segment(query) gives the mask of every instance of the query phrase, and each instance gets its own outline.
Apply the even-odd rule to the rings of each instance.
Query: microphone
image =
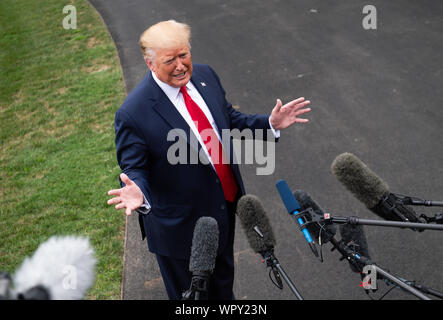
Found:
[[[283,288],[281,277],[285,280],[293,294],[300,300],[304,300],[301,295],[283,269],[274,254],[274,247],[276,242],[272,228],[263,206],[258,197],[251,195],[244,195],[239,200],[237,206],[237,214],[240,218],[241,224],[246,235],[249,243],[254,252],[261,254],[268,267],[271,267],[270,272],[273,271],[277,283],[274,282],[279,289]]]
[[[88,289],[93,285],[95,278],[95,267],[96,261],[94,257],[94,251],[91,247],[87,238],[71,236],[53,236],[45,242],[41,244],[35,252],[32,257],[25,259],[20,267],[16,272],[13,279],[14,288],[11,295],[12,299],[39,300],[78,300],[83,299]]]
[[[360,219],[353,219],[356,217],[346,218],[336,218],[324,213],[322,209],[305,193],[297,190],[294,194],[296,198],[300,201],[301,208],[310,212],[311,216],[311,221],[326,223],[326,227],[330,226],[329,223],[336,223],[345,224],[340,226],[340,233],[342,238],[339,242],[334,238],[335,228],[328,238],[333,246],[332,251],[336,249],[341,253],[342,257],[340,260],[347,259],[352,271],[360,273],[362,280],[360,285],[369,293],[368,289],[377,290],[376,279],[384,279],[415,295],[421,299],[429,299],[413,287],[415,287],[420,290],[443,298],[443,294],[435,290],[412,283],[412,286],[408,284],[410,281],[395,277],[379,267],[373,262],[370,259],[368,246],[363,227],[359,225]],[[365,270],[365,266],[370,266],[369,270]],[[365,276],[363,275],[370,270],[369,275]]]
[[[279,192],[281,198],[289,214],[294,217],[297,221],[304,236],[309,246],[316,257],[319,257],[319,255],[314,242],[311,237],[310,233],[306,227],[306,223],[303,220],[301,216],[297,216],[300,212],[300,206],[290,189],[285,180],[279,180],[276,185]]]
[[[362,280],[360,286],[364,288],[367,294],[369,294],[369,289],[374,292],[377,291],[377,287],[376,283],[378,279],[383,279],[386,283],[395,285],[405,291],[414,295],[423,300],[431,300],[422,293],[428,293],[436,296],[442,298],[443,294],[434,289],[422,286],[414,281],[410,281],[393,275],[381,268],[370,259],[368,246],[363,226],[359,225],[346,224],[340,226],[340,234],[342,235],[342,239],[338,244],[340,253],[343,251],[347,253],[349,263],[352,271],[360,273]],[[365,276],[364,267],[366,266],[370,266],[370,273]]]
[[[358,225],[344,224],[339,227],[343,243],[347,248],[351,249],[356,259],[362,263],[358,264],[354,263],[355,261],[348,260],[350,266],[353,272],[361,272],[365,264],[370,262],[369,250],[364,230],[362,225]]]
[[[271,225],[260,200],[255,195],[244,195],[239,200],[237,206],[237,214],[239,217],[249,243],[254,252],[262,255],[263,257],[267,252],[273,252],[276,242]]]
[[[184,300],[195,299],[195,300],[208,299],[208,290],[210,277],[214,270],[218,247],[219,235],[219,230],[217,221],[211,217],[200,217],[197,221],[194,230],[192,242],[189,270],[192,274],[191,285],[190,289],[184,292],[182,297]]]
[[[334,237],[337,230],[336,225],[324,222],[325,213],[321,207],[305,192],[299,190],[295,190],[294,195],[299,202],[302,210],[307,210],[312,209],[311,214],[315,214],[315,219],[311,220],[316,222],[312,223],[307,227],[319,240],[318,244],[326,243],[330,241],[335,249],[339,249],[344,258],[347,251],[344,249],[351,248],[354,255],[355,254],[357,259],[361,256],[369,258],[368,248],[362,225],[356,225],[356,226],[349,224],[340,225],[340,233],[342,237],[342,241],[337,241]],[[352,271],[357,272],[361,272],[360,266],[353,261],[348,259]]]
[[[354,155],[350,153],[343,153],[335,158],[331,166],[332,172],[341,183],[359,200],[371,211],[383,219],[388,220],[425,223],[426,221],[417,215],[414,210],[399,201],[399,197],[389,191],[388,185],[372,171],[359,159]]]
[[[294,196],[299,203],[301,211],[309,210],[311,214],[307,216],[308,223],[306,227],[316,240],[319,245],[329,242],[332,237],[336,234],[337,229],[335,225],[331,224],[326,224],[323,220],[325,214],[321,207],[311,198],[309,194],[305,192],[297,189],[294,193]]]
[[[302,210],[307,210],[312,209],[311,214],[315,214],[315,218],[309,221],[317,221],[308,225],[308,229],[320,240],[318,244],[331,242],[334,248],[339,250],[342,254],[344,259],[348,253],[352,253],[352,256],[356,259],[347,259],[353,272],[361,272],[365,261],[365,263],[370,261],[368,246],[362,225],[355,225],[347,223],[340,226],[341,241],[337,241],[334,237],[337,230],[336,225],[324,222],[325,213],[321,207],[304,191],[297,190],[293,193],[295,197],[299,202]]]

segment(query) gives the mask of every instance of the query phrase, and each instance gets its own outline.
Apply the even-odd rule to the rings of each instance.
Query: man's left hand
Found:
[[[283,105],[280,99],[277,99],[276,104],[271,113],[270,120],[271,125],[275,130],[279,130],[284,129],[290,126],[295,123],[305,123],[309,121],[308,119],[300,118],[298,117],[301,115],[311,111],[311,108],[304,108],[311,103],[303,97],[301,97]]]

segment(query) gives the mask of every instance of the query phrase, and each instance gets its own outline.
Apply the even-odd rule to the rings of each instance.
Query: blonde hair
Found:
[[[140,37],[139,42],[144,58],[146,58],[150,61],[153,61],[156,49],[171,49],[186,45],[190,48],[190,43],[191,31],[189,25],[172,20],[163,21],[151,26],[142,33]]]

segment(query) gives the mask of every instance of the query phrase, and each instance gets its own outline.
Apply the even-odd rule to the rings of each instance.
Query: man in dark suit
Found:
[[[150,71],[133,91],[128,96],[115,115],[115,123],[117,158],[122,171],[120,178],[122,189],[109,190],[108,194],[114,196],[108,202],[129,215],[134,211],[138,212],[142,236],[147,238],[149,250],[155,253],[169,298],[180,299],[183,291],[189,288],[192,275],[188,272],[194,226],[201,216],[210,216],[217,220],[219,231],[219,240],[216,264],[210,282],[209,299],[231,299],[234,275],[233,246],[234,241],[235,209],[237,201],[245,192],[238,166],[233,160],[232,142],[221,140],[223,130],[250,129],[253,134],[256,130],[265,130],[264,139],[279,136],[279,131],[297,122],[302,123],[309,121],[298,116],[311,110],[306,107],[310,102],[301,97],[284,105],[278,100],[270,115],[247,115],[235,110],[225,97],[225,92],[216,73],[207,65],[192,64],[190,48],[190,28],[185,24],[170,20],[153,25],[142,34],[140,43],[144,57]],[[169,135],[174,130],[186,143],[186,160],[179,163],[172,162],[170,150],[177,141],[172,141]],[[189,161],[194,154],[199,161]],[[271,132],[272,137],[267,137],[266,132]]]

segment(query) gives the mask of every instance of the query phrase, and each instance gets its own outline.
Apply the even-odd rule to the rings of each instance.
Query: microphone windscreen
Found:
[[[300,205],[294,197],[292,192],[287,183],[285,180],[279,180],[276,185],[277,189],[284,204],[289,214],[290,213],[291,214],[295,212],[300,210]]]
[[[274,248],[276,243],[273,231],[261,201],[255,195],[244,195],[239,200],[237,206],[237,215],[239,216],[241,223],[251,247],[256,253],[261,253]],[[257,227],[262,234],[262,238],[253,228]]]
[[[13,280],[14,287],[13,294],[16,297],[33,291],[33,288],[45,288],[49,293],[50,300],[78,300],[83,299],[88,289],[93,285],[95,277],[95,264],[94,251],[90,245],[88,238],[70,236],[60,237],[54,236],[49,239],[38,247],[33,256],[24,260],[21,266],[14,275]]]
[[[424,222],[413,209],[403,204],[398,200],[396,195],[389,192],[388,185],[365,165],[361,160],[351,153],[344,153],[336,157],[331,166],[332,172],[343,185],[359,200],[371,211],[382,218],[388,220],[395,220],[399,221],[403,220],[413,222]]]
[[[310,219],[311,223],[307,224],[307,228],[318,243],[321,234],[321,243],[323,244],[328,242],[335,235],[336,231],[336,226],[332,224],[327,225],[323,222],[312,222],[312,219]],[[309,209],[307,208],[312,208],[315,215],[321,218],[324,216],[324,212],[322,208],[310,197],[308,193],[300,190],[295,190],[294,195],[300,205],[300,212]]]
[[[335,158],[331,166],[332,172],[341,183],[359,200],[369,209],[374,208],[382,199],[385,195],[389,193],[389,186],[364,164],[361,160],[351,153],[343,153]]]
[[[370,259],[368,246],[364,230],[362,225],[357,225],[345,224],[340,226],[340,232],[342,239],[343,243],[360,255],[369,259]],[[351,269],[355,272],[361,272],[356,267],[356,266],[350,263]]]
[[[194,229],[189,267],[189,271],[193,273],[196,272],[212,272],[214,270],[218,247],[219,230],[217,221],[211,217],[200,217],[197,221]]]

